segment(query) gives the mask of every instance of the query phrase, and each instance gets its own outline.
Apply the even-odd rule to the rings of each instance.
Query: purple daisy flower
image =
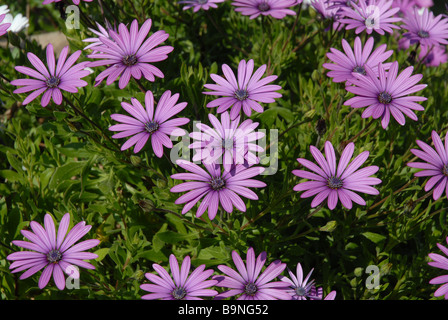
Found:
[[[413,71],[412,65],[404,70],[398,75],[398,62],[394,61],[391,66],[387,74],[384,67],[379,63],[378,68],[379,78],[373,70],[366,66],[367,75],[352,73],[358,79],[352,80],[353,86],[347,86],[346,90],[358,96],[346,100],[345,105],[349,105],[353,108],[360,108],[367,107],[362,114],[363,118],[373,117],[375,119],[382,117],[381,123],[384,129],[388,127],[391,114],[400,125],[405,125],[405,115],[415,121],[419,120],[412,110],[423,111],[425,108],[415,101],[424,101],[428,99],[420,96],[407,96],[410,94],[423,90],[428,85],[424,84],[416,84],[423,78],[422,74],[411,75]]]
[[[28,59],[36,70],[23,66],[16,66],[15,70],[36,79],[19,79],[11,81],[11,84],[17,86],[24,86],[13,91],[17,94],[33,91],[23,102],[23,105],[26,105],[43,93],[41,101],[41,106],[46,107],[52,98],[54,102],[59,106],[62,102],[63,98],[61,90],[73,93],[77,93],[79,88],[89,85],[82,78],[90,74],[89,70],[84,70],[89,62],[83,62],[73,65],[81,55],[81,50],[76,51],[67,59],[69,48],[68,46],[64,47],[61,52],[56,66],[53,44],[48,44],[46,51],[46,57],[48,69],[38,57],[30,52],[27,55]]]
[[[278,78],[274,74],[261,79],[268,66],[263,65],[256,70],[254,74],[252,74],[254,67],[254,62],[251,58],[246,64],[246,60],[241,60],[238,67],[238,75],[237,79],[230,67],[226,64],[222,64],[222,70],[226,78],[213,74],[209,76],[218,84],[205,84],[204,87],[215,91],[202,92],[207,95],[211,95],[224,96],[221,98],[215,99],[207,104],[208,108],[218,107],[217,112],[222,113],[232,106],[230,113],[231,120],[236,119],[242,108],[244,112],[248,117],[251,115],[252,109],[257,112],[263,112],[263,107],[258,103],[274,103],[274,99],[283,96],[275,91],[282,89],[277,85],[266,85]]]
[[[196,140],[189,147],[196,151],[192,161],[198,161],[223,164],[226,170],[230,172],[230,167],[234,164],[242,164],[246,163],[250,165],[259,164],[259,159],[253,152],[264,152],[263,148],[254,142],[264,137],[264,133],[260,132],[255,132],[254,129],[260,124],[249,119],[239,124],[240,120],[239,115],[235,120],[231,120],[228,112],[221,113],[221,122],[213,115],[209,113],[209,119],[215,128],[212,128],[207,125],[200,123],[196,125],[200,132],[197,131],[190,133],[190,137]]]
[[[208,10],[210,8],[217,8],[217,3],[221,3],[225,1],[226,0],[181,0],[183,1],[178,1],[178,4],[185,4],[185,5],[182,10],[187,10],[191,8],[193,8],[193,12],[196,12],[200,10],[200,9],[204,10]]]
[[[298,177],[313,180],[297,184],[293,189],[295,191],[305,191],[301,196],[302,199],[316,195],[311,203],[311,207],[316,207],[326,199],[330,210],[335,208],[339,199],[344,207],[348,209],[352,209],[352,201],[360,205],[366,205],[365,200],[353,191],[374,195],[378,195],[379,191],[370,185],[376,185],[382,182],[381,180],[370,176],[376,173],[380,169],[376,166],[370,166],[357,170],[366,160],[369,156],[369,152],[365,151],[360,154],[349,164],[354,151],[354,143],[349,143],[344,149],[338,164],[336,164],[336,158],[333,146],[330,141],[326,141],[325,146],[325,158],[322,154],[316,147],[310,145],[310,150],[312,155],[318,164],[317,165],[308,160],[300,158],[296,159],[299,163],[314,172],[299,170],[293,170],[292,173]]]
[[[231,4],[237,7],[235,11],[239,12],[243,15],[249,15],[251,20],[261,15],[265,16],[269,15],[277,19],[281,19],[288,15],[296,15],[295,11],[288,8],[302,3],[302,0],[234,0]]]
[[[344,82],[348,81],[350,83],[351,80],[355,79],[352,74],[353,72],[367,75],[365,67],[366,65],[375,70],[379,63],[382,63],[386,60],[393,54],[393,50],[385,51],[388,45],[384,44],[380,46],[372,52],[374,44],[374,40],[373,36],[368,39],[363,48],[360,37],[356,37],[353,50],[345,39],[342,39],[342,44],[345,54],[334,48],[330,48],[331,52],[327,53],[327,57],[334,63],[324,63],[323,67],[330,70],[326,75],[332,78],[334,82]],[[386,70],[390,67],[391,63],[382,64]]]
[[[11,241],[15,245],[33,251],[22,251],[13,253],[7,256],[7,260],[14,260],[9,269],[16,269],[11,272],[14,273],[26,270],[20,277],[20,279],[26,279],[45,267],[40,277],[38,283],[39,288],[42,289],[47,285],[52,274],[56,287],[62,291],[65,287],[65,282],[64,272],[74,279],[78,279],[80,275],[78,269],[74,265],[88,269],[96,269],[92,264],[82,260],[95,259],[99,256],[89,252],[82,252],[98,245],[100,241],[96,239],[86,240],[74,245],[80,239],[89,232],[91,226],[82,221],[77,224],[67,233],[70,222],[70,214],[66,213],[61,220],[57,233],[53,219],[49,214],[46,214],[44,220],[44,227],[35,221],[31,221],[30,226],[33,232],[26,230],[21,230],[22,235],[32,242],[17,240]]]
[[[172,278],[164,268],[157,264],[153,264],[153,268],[160,276],[150,273],[146,273],[145,276],[153,284],[142,284],[139,288],[152,293],[141,296],[145,300],[153,300],[157,299],[168,300],[204,300],[198,297],[212,297],[219,293],[209,288],[215,285],[219,281],[215,280],[206,280],[214,273],[213,269],[205,270],[205,264],[195,268],[190,274],[191,262],[189,255],[185,257],[180,268],[177,260],[175,256],[171,253],[169,260]]]
[[[424,9],[421,15],[416,7],[412,14],[407,15],[404,21],[402,28],[408,31],[402,35],[410,40],[410,44],[419,43],[426,46],[437,45],[444,45],[448,44],[448,19],[443,17],[443,15],[434,16],[433,12],[428,9]]]
[[[219,204],[226,212],[231,213],[234,205],[241,212],[246,212],[246,206],[240,197],[241,196],[254,200],[258,200],[258,195],[247,187],[261,188],[266,186],[266,183],[251,178],[262,173],[265,169],[261,167],[246,167],[243,165],[232,166],[231,171],[222,170],[220,164],[211,164],[203,163],[206,171],[194,163],[184,160],[176,160],[178,165],[191,173],[178,173],[171,176],[172,179],[186,180],[193,180],[195,181],[185,182],[172,187],[170,191],[175,193],[189,191],[189,192],[176,199],[175,204],[181,204],[186,203],[182,211],[182,215],[189,211],[199,200],[203,199],[196,212],[196,216],[199,217],[208,209],[208,215],[210,220],[214,219],[217,213]]]
[[[297,265],[296,276],[290,269],[288,272],[291,278],[284,276],[279,276],[280,280],[288,284],[288,290],[293,300],[305,300],[309,299],[314,300],[322,300],[323,294],[322,288],[316,288],[314,280],[309,281],[314,268],[309,272],[305,279],[303,277],[303,271],[302,267],[299,262]]]
[[[62,0],[44,0],[42,4],[44,5],[47,4],[59,2],[64,1]],[[81,1],[87,2],[91,2],[94,0],[72,0],[75,5],[79,5]]]
[[[318,12],[323,20],[332,20],[334,21],[332,25],[333,30],[340,30],[343,26],[338,22],[341,16],[342,7],[346,6],[346,3],[343,1],[339,1],[317,0],[310,0],[310,4],[312,8]],[[328,31],[328,27],[325,31]]]
[[[427,182],[425,186],[425,191],[427,192],[434,188],[433,199],[436,200],[440,198],[445,190],[448,199],[448,183],[447,185],[448,177],[448,131],[445,137],[445,146],[437,133],[437,132],[433,130],[431,135],[435,148],[435,150],[423,141],[418,140],[416,141],[418,145],[422,150],[415,149],[411,149],[411,151],[415,156],[427,162],[412,162],[407,164],[409,167],[423,169],[423,170],[413,174],[417,177],[431,177]]]
[[[448,300],[448,275],[443,275],[434,278],[429,281],[430,284],[443,284],[434,292],[434,296],[437,297],[444,296],[444,300]],[[430,266],[445,270],[448,270],[448,259],[440,254],[434,253],[430,253],[428,256],[434,261],[427,262]],[[438,243],[437,244],[438,248],[448,257],[448,248]],[[445,241],[448,243],[448,236]]]
[[[7,33],[9,28],[11,25],[11,23],[3,23],[2,25],[2,21],[5,19],[6,15],[7,14],[4,14],[0,15],[0,36],[1,36]]]
[[[163,79],[164,75],[158,68],[149,63],[162,61],[168,58],[167,54],[171,52],[174,48],[170,46],[155,47],[165,41],[169,36],[165,31],[160,30],[153,34],[143,43],[150,30],[152,23],[151,19],[146,20],[139,31],[137,19],[131,23],[130,32],[123,23],[119,23],[118,33],[110,29],[108,30],[110,37],[114,40],[101,36],[99,38],[103,45],[94,47],[100,52],[86,56],[91,59],[103,59],[89,63],[88,67],[94,67],[106,65],[111,65],[98,75],[95,80],[95,86],[97,86],[107,77],[106,84],[110,86],[119,76],[119,88],[122,89],[126,87],[130,80],[131,76],[136,79],[140,79],[143,75],[148,81],[155,82],[155,76]]]
[[[215,285],[231,289],[217,295],[214,299],[221,299],[239,295],[238,300],[289,300],[292,298],[286,290],[287,284],[282,281],[271,281],[281,274],[287,265],[278,260],[273,262],[261,273],[262,269],[266,262],[267,255],[264,251],[256,257],[253,248],[249,248],[246,255],[246,263],[245,265],[240,256],[236,251],[232,251],[232,258],[237,270],[235,270],[225,265],[219,265],[218,269],[226,275],[224,276],[215,276],[212,278],[220,281]]]
[[[180,95],[175,93],[172,97],[170,91],[165,91],[158,103],[154,111],[154,97],[152,91],[147,91],[145,95],[145,102],[146,110],[136,98],[131,98],[131,104],[124,102],[121,103],[122,107],[133,117],[119,114],[112,114],[111,118],[121,123],[116,125],[112,125],[109,129],[111,131],[122,131],[113,135],[112,138],[121,138],[133,136],[122,145],[121,150],[125,150],[135,145],[134,149],[134,153],[138,153],[144,146],[150,137],[151,139],[152,148],[157,157],[161,158],[163,155],[163,147],[172,148],[173,146],[172,142],[168,135],[175,136],[181,136],[187,133],[178,127],[184,125],[189,122],[189,118],[179,118],[167,120],[180,112],[187,106],[186,102],[176,104]]]
[[[353,8],[347,7],[342,8],[344,18],[340,19],[339,22],[346,24],[346,30],[355,29],[355,33],[358,34],[365,30],[368,34],[372,34],[373,30],[382,35],[386,32],[392,33],[394,29],[399,29],[401,28],[393,23],[403,20],[399,17],[393,17],[399,10],[399,8],[391,8],[393,0],[371,0],[367,2],[364,0],[360,0],[356,3],[351,1]]]

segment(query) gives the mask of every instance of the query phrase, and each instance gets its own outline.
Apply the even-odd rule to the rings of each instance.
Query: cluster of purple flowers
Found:
[[[210,74],[214,84],[206,84],[204,95],[219,96],[207,104],[207,108],[216,108],[222,119],[209,115],[211,125],[197,124],[199,131],[189,134],[195,141],[189,147],[195,151],[194,161],[200,161],[201,165],[185,160],[177,160],[177,165],[188,172],[172,174],[173,180],[189,180],[171,187],[173,193],[187,192],[176,200],[175,204],[184,204],[182,214],[186,214],[197,204],[196,216],[200,217],[207,210],[210,221],[215,218],[220,207],[230,214],[234,208],[246,212],[246,205],[241,197],[257,201],[258,195],[249,188],[263,188],[267,184],[253,178],[264,172],[255,153],[265,151],[255,143],[264,135],[254,131],[259,124],[243,117],[265,110],[261,104],[269,104],[282,97],[281,86],[272,84],[278,76],[266,74],[267,65],[256,68],[253,59],[239,61],[236,76],[230,65],[222,64],[222,75]],[[90,44],[84,49],[93,51],[87,58],[99,60],[76,63],[81,54],[81,49],[69,56],[68,46],[62,50],[57,63],[51,43],[46,48],[46,65],[31,51],[27,56],[34,69],[24,66],[15,66],[17,71],[34,79],[15,79],[10,84],[20,87],[13,92],[17,94],[31,92],[22,103],[28,104],[42,94],[41,105],[45,108],[52,100],[59,106],[63,100],[63,91],[76,94],[79,88],[89,85],[83,78],[90,74],[89,68],[108,66],[95,79],[95,87],[105,81],[108,86],[118,80],[118,87],[125,90],[132,78],[138,81],[143,77],[152,83],[165,75],[153,64],[167,59],[174,47],[161,45],[170,36],[161,29],[148,37],[153,21],[148,18],[140,28],[136,19],[128,27],[123,22],[116,28],[98,25],[98,30],[89,29],[97,36],[83,40]],[[195,299],[199,297],[214,297],[220,299],[238,295],[240,299],[323,299],[322,288],[316,288],[310,272],[305,278],[299,262],[296,274],[288,270],[290,278],[280,275],[287,265],[276,259],[262,273],[267,257],[265,251],[257,257],[251,247],[247,252],[246,265],[234,250],[232,255],[237,271],[223,264],[217,267],[225,275],[215,275],[203,265],[190,272],[191,262],[189,256],[184,259],[180,268],[174,254],[169,259],[172,276],[160,265],[152,265],[159,276],[147,272],[146,278],[154,284],[144,284],[140,287],[149,293],[142,299]],[[391,116],[401,125],[405,125],[405,116],[417,122],[415,111],[423,111],[424,107],[418,103],[428,99],[414,94],[424,89],[428,85],[419,83],[423,74],[413,74],[414,66],[401,70],[397,61],[387,62],[393,53],[385,43],[375,48],[375,38],[366,36],[365,43],[357,36],[352,47],[346,39],[342,40],[342,51],[332,47],[327,55],[330,62],[323,64],[333,82],[344,83],[346,92],[354,95],[344,103],[353,108],[364,108],[362,118],[380,119],[383,129],[389,128]],[[415,46],[414,51],[420,50],[419,60],[430,67],[446,62],[445,46],[448,42],[448,19],[441,15],[435,16],[423,1],[363,0],[355,1],[311,0],[311,6],[325,19],[331,19],[335,30],[354,30],[355,34],[391,34],[403,28],[402,47]],[[309,180],[296,185],[293,190],[302,192],[301,198],[314,197],[310,207],[320,206],[326,199],[329,210],[335,209],[339,201],[347,209],[352,209],[354,203],[363,206],[367,203],[358,193],[378,195],[379,191],[373,187],[383,181],[373,176],[380,168],[374,165],[361,168],[370,155],[369,151],[362,152],[353,159],[355,143],[348,143],[341,151],[339,159],[331,141],[326,141],[323,147],[325,155],[315,146],[310,146],[310,152],[316,163],[298,157],[299,164],[311,171],[298,169],[291,171],[295,176]],[[40,288],[45,287],[52,275],[59,290],[64,288],[64,276],[73,264],[91,269],[92,265],[82,260],[95,259],[96,254],[81,252],[98,245],[99,240],[88,240],[71,247],[91,229],[80,221],[66,237],[70,218],[68,214],[62,218],[57,235],[52,218],[46,214],[44,228],[33,221],[31,231],[21,233],[32,242],[14,241],[15,245],[34,251],[12,253],[7,259],[16,261],[9,267],[15,272],[27,270],[20,278],[26,278],[44,268],[39,283]],[[134,146],[134,153],[140,152],[150,139],[155,156],[162,158],[165,148],[173,148],[170,136],[183,136],[187,132],[180,127],[190,122],[186,117],[175,117],[187,107],[187,102],[179,102],[179,94],[165,91],[156,104],[152,91],[145,91],[145,106],[135,98],[120,104],[129,115],[112,114],[111,118],[119,123],[110,127],[115,139],[130,138],[121,146],[122,151]],[[432,131],[432,140],[436,149],[417,139],[417,144],[422,150],[412,149],[412,154],[426,162],[409,162],[408,167],[423,169],[414,176],[430,177],[425,186],[426,191],[432,190],[435,201],[445,192],[448,198],[448,133],[443,144],[438,132]],[[278,19],[297,14],[290,8],[303,2],[295,0],[233,0],[236,11],[253,19],[261,15]],[[194,12],[215,7],[224,0],[187,0],[178,2]],[[434,284],[445,283],[435,294],[448,296],[447,275],[430,280]],[[434,267],[447,269],[448,259],[431,253]],[[220,294],[212,286],[229,288]],[[324,299],[334,299],[336,293],[332,292]],[[440,249],[448,255],[447,249],[439,244]],[[6,32],[2,24],[0,35]],[[45,0],[43,4],[59,1]],[[71,272],[74,279],[80,274]],[[81,0],[72,0],[77,6]]]
[[[218,300],[236,296],[238,300],[335,300],[336,291],[332,291],[324,297],[322,288],[316,288],[314,280],[310,279],[313,269],[304,277],[301,264],[297,263],[296,274],[288,270],[290,278],[281,275],[287,265],[279,260],[273,261],[263,270],[267,260],[267,253],[263,252],[256,256],[253,248],[248,248],[246,256],[246,264],[236,251],[232,251],[232,257],[236,270],[224,264],[217,267],[224,275],[215,275],[212,269],[205,270],[205,265],[200,265],[190,273],[191,265],[191,260],[189,256],[185,257],[180,268],[176,256],[170,255],[169,262],[171,275],[161,266],[153,263],[153,268],[159,274],[145,273],[146,278],[152,283],[141,284],[140,289],[151,293],[141,296],[146,300],[158,299],[165,300],[203,300],[199,297],[213,297]],[[219,287],[228,289],[220,293],[211,287]],[[275,281],[275,277],[280,280]]]

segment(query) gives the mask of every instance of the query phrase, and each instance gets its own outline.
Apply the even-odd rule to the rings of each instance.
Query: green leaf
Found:
[[[95,259],[96,261],[100,261],[104,259],[109,252],[110,249],[108,248],[103,248],[96,250],[94,253],[98,255],[98,258]]]
[[[49,186],[50,190],[55,188],[64,181],[70,179],[74,176],[78,175],[80,172],[82,168],[85,163],[85,161],[80,161],[82,162],[71,162],[57,168],[56,169],[53,175],[50,180]]]
[[[157,237],[158,237],[163,241],[170,244],[175,244],[181,241],[193,239],[197,237],[197,233],[187,234],[180,234],[176,232],[170,231],[164,231],[166,232],[157,233]]]
[[[362,234],[362,235],[376,244],[386,239],[386,237],[380,234],[371,232],[365,232],[360,234]]]

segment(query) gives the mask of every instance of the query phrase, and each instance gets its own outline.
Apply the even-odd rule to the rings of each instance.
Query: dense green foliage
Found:
[[[264,17],[252,20],[236,12],[228,1],[211,10],[194,13],[169,0],[125,0],[104,1],[104,16],[97,3],[81,3],[81,25],[79,30],[66,30],[64,19],[55,5],[42,5],[40,0],[26,1],[7,1],[12,12],[23,12],[27,2],[31,13],[29,32],[2,36],[4,46],[0,48],[0,143],[0,294],[2,299],[138,299],[145,293],[139,287],[145,280],[144,273],[153,272],[152,263],[168,266],[168,257],[172,252],[180,259],[190,254],[194,267],[205,263],[209,269],[225,263],[233,267],[231,251],[236,250],[244,256],[248,247],[253,246],[256,253],[267,251],[269,262],[280,258],[292,271],[300,261],[306,273],[314,267],[313,277],[326,293],[336,289],[338,299],[431,299],[436,287],[427,283],[430,279],[441,274],[441,270],[428,266],[428,253],[439,251],[435,243],[443,243],[447,233],[447,198],[443,195],[437,202],[423,188],[426,178],[414,178],[415,170],[405,165],[414,159],[410,148],[417,148],[416,138],[430,143],[431,130],[436,130],[443,138],[447,130],[448,63],[437,67],[415,66],[415,72],[424,74],[422,82],[429,85],[421,93],[427,100],[417,122],[408,119],[403,127],[393,119],[386,131],[382,129],[380,121],[360,118],[362,111],[342,105],[350,97],[343,84],[333,83],[322,66],[330,47],[341,49],[342,37],[353,43],[355,32],[324,31],[330,22],[321,21],[310,8],[297,9],[298,15],[278,20]],[[208,123],[208,113],[217,113],[205,106],[213,97],[203,95],[204,84],[211,83],[210,73],[222,74],[221,65],[226,62],[235,71],[241,59],[254,59],[256,67],[267,64],[269,73],[280,76],[275,83],[281,85],[283,97],[265,107],[264,113],[253,113],[252,119],[260,123],[260,129],[278,129],[278,168],[277,173],[256,178],[267,183],[268,187],[256,190],[259,201],[245,200],[247,211],[219,215],[211,222],[205,214],[198,219],[194,214],[197,207],[181,216],[182,206],[173,203],[180,196],[169,191],[177,183],[169,175],[183,171],[166,157],[158,159],[148,145],[137,155],[130,148],[122,153],[119,149],[126,139],[113,140],[108,129],[114,122],[109,115],[123,112],[120,103],[134,97],[143,102],[144,93],[134,80],[123,90],[118,89],[118,84],[93,86],[95,78],[105,67],[94,68],[94,73],[86,78],[90,85],[73,94],[64,93],[64,104],[42,108],[38,98],[26,106],[20,105],[26,95],[13,94],[14,87],[7,80],[22,78],[13,66],[30,66],[25,53],[32,52],[45,60],[45,48],[30,39],[29,35],[60,30],[66,35],[72,52],[86,47],[81,40],[92,36],[88,24],[95,20],[104,25],[104,19],[129,24],[136,18],[141,25],[148,17],[154,21],[151,31],[164,30],[171,35],[165,43],[175,48],[167,60],[155,64],[166,76],[153,82],[141,81],[143,88],[153,91],[156,101],[166,89],[180,94],[180,102],[188,102],[187,108],[179,115]],[[23,238],[20,232],[33,220],[42,223],[45,214],[50,212],[58,222],[66,211],[71,213],[71,226],[82,220],[93,226],[86,239],[99,238],[101,245],[91,250],[100,256],[92,262],[97,270],[81,270],[80,289],[59,291],[52,281],[41,291],[37,286],[39,273],[25,280],[18,280],[20,274],[11,274],[6,255],[21,249],[11,244],[12,240]],[[311,209],[311,198],[303,199],[292,189],[300,180],[290,172],[298,167],[297,157],[311,159],[310,144],[322,149],[326,140],[331,141],[339,154],[349,141],[355,142],[355,155],[369,149],[370,155],[365,165],[376,165],[381,168],[375,176],[382,180],[378,196],[362,195],[368,205],[346,210],[339,204],[332,212],[325,206]],[[408,66],[409,51],[398,51],[397,34],[381,36],[375,35],[375,47],[384,42],[395,52],[388,61],[398,60],[401,70]],[[381,270],[380,289],[367,289],[368,265],[377,265]],[[67,99],[83,113],[82,117],[68,104]],[[184,127],[192,132],[191,122]]]

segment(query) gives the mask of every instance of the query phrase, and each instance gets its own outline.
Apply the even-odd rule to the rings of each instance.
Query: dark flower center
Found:
[[[122,61],[124,65],[128,66],[132,66],[136,64],[137,62],[137,58],[134,53],[130,55],[126,55],[128,56],[123,57]]]
[[[225,181],[220,177],[215,177],[210,180],[210,184],[213,190],[217,191],[223,189],[225,186]]]
[[[60,82],[60,79],[58,77],[52,76],[44,82],[46,83],[46,84],[48,88],[54,88],[58,86]]]
[[[223,139],[222,142],[222,147],[228,150],[233,149],[234,145],[234,139],[232,138],[228,138],[230,139]]]
[[[47,257],[48,262],[52,263],[56,263],[62,259],[62,254],[59,250],[55,249],[48,252]]]
[[[419,32],[418,30],[418,35],[422,38],[427,38],[429,37],[429,33],[427,31],[421,30]]]
[[[207,3],[209,1],[207,0],[198,0],[198,2],[197,0],[198,4],[202,5]]]
[[[389,93],[385,92],[381,92],[378,96],[378,101],[383,104],[388,104],[392,101],[392,97]]]
[[[342,187],[343,185],[343,180],[337,177],[333,176],[327,179],[327,184],[329,188],[334,189],[338,189]]]
[[[305,287],[297,287],[295,290],[296,295],[301,296],[306,296],[308,292],[307,288]]]
[[[187,294],[186,290],[184,288],[178,287],[177,287],[171,293],[174,298],[174,299],[179,300],[183,299]]]
[[[239,89],[234,92],[234,97],[240,101],[242,101],[248,98],[249,94],[248,94],[247,90],[243,89]]]
[[[145,128],[147,132],[151,134],[152,133],[158,130],[159,126],[159,124],[158,123],[154,121],[150,121],[150,122],[145,123]]]
[[[365,68],[362,66],[356,66],[353,68],[353,72],[358,73],[363,75],[367,75]]]
[[[365,23],[367,27],[371,27],[375,25],[375,19],[371,17],[370,17],[366,19],[365,22]]]
[[[258,289],[256,285],[253,283],[249,283],[245,285],[245,290],[244,292],[246,295],[253,296],[255,295]]]
[[[263,2],[258,5],[258,10],[263,11],[261,12],[265,12],[269,10],[270,10],[270,5],[265,2]]]
[[[443,176],[444,174],[447,178],[448,176],[448,164],[445,164],[442,169]]]

